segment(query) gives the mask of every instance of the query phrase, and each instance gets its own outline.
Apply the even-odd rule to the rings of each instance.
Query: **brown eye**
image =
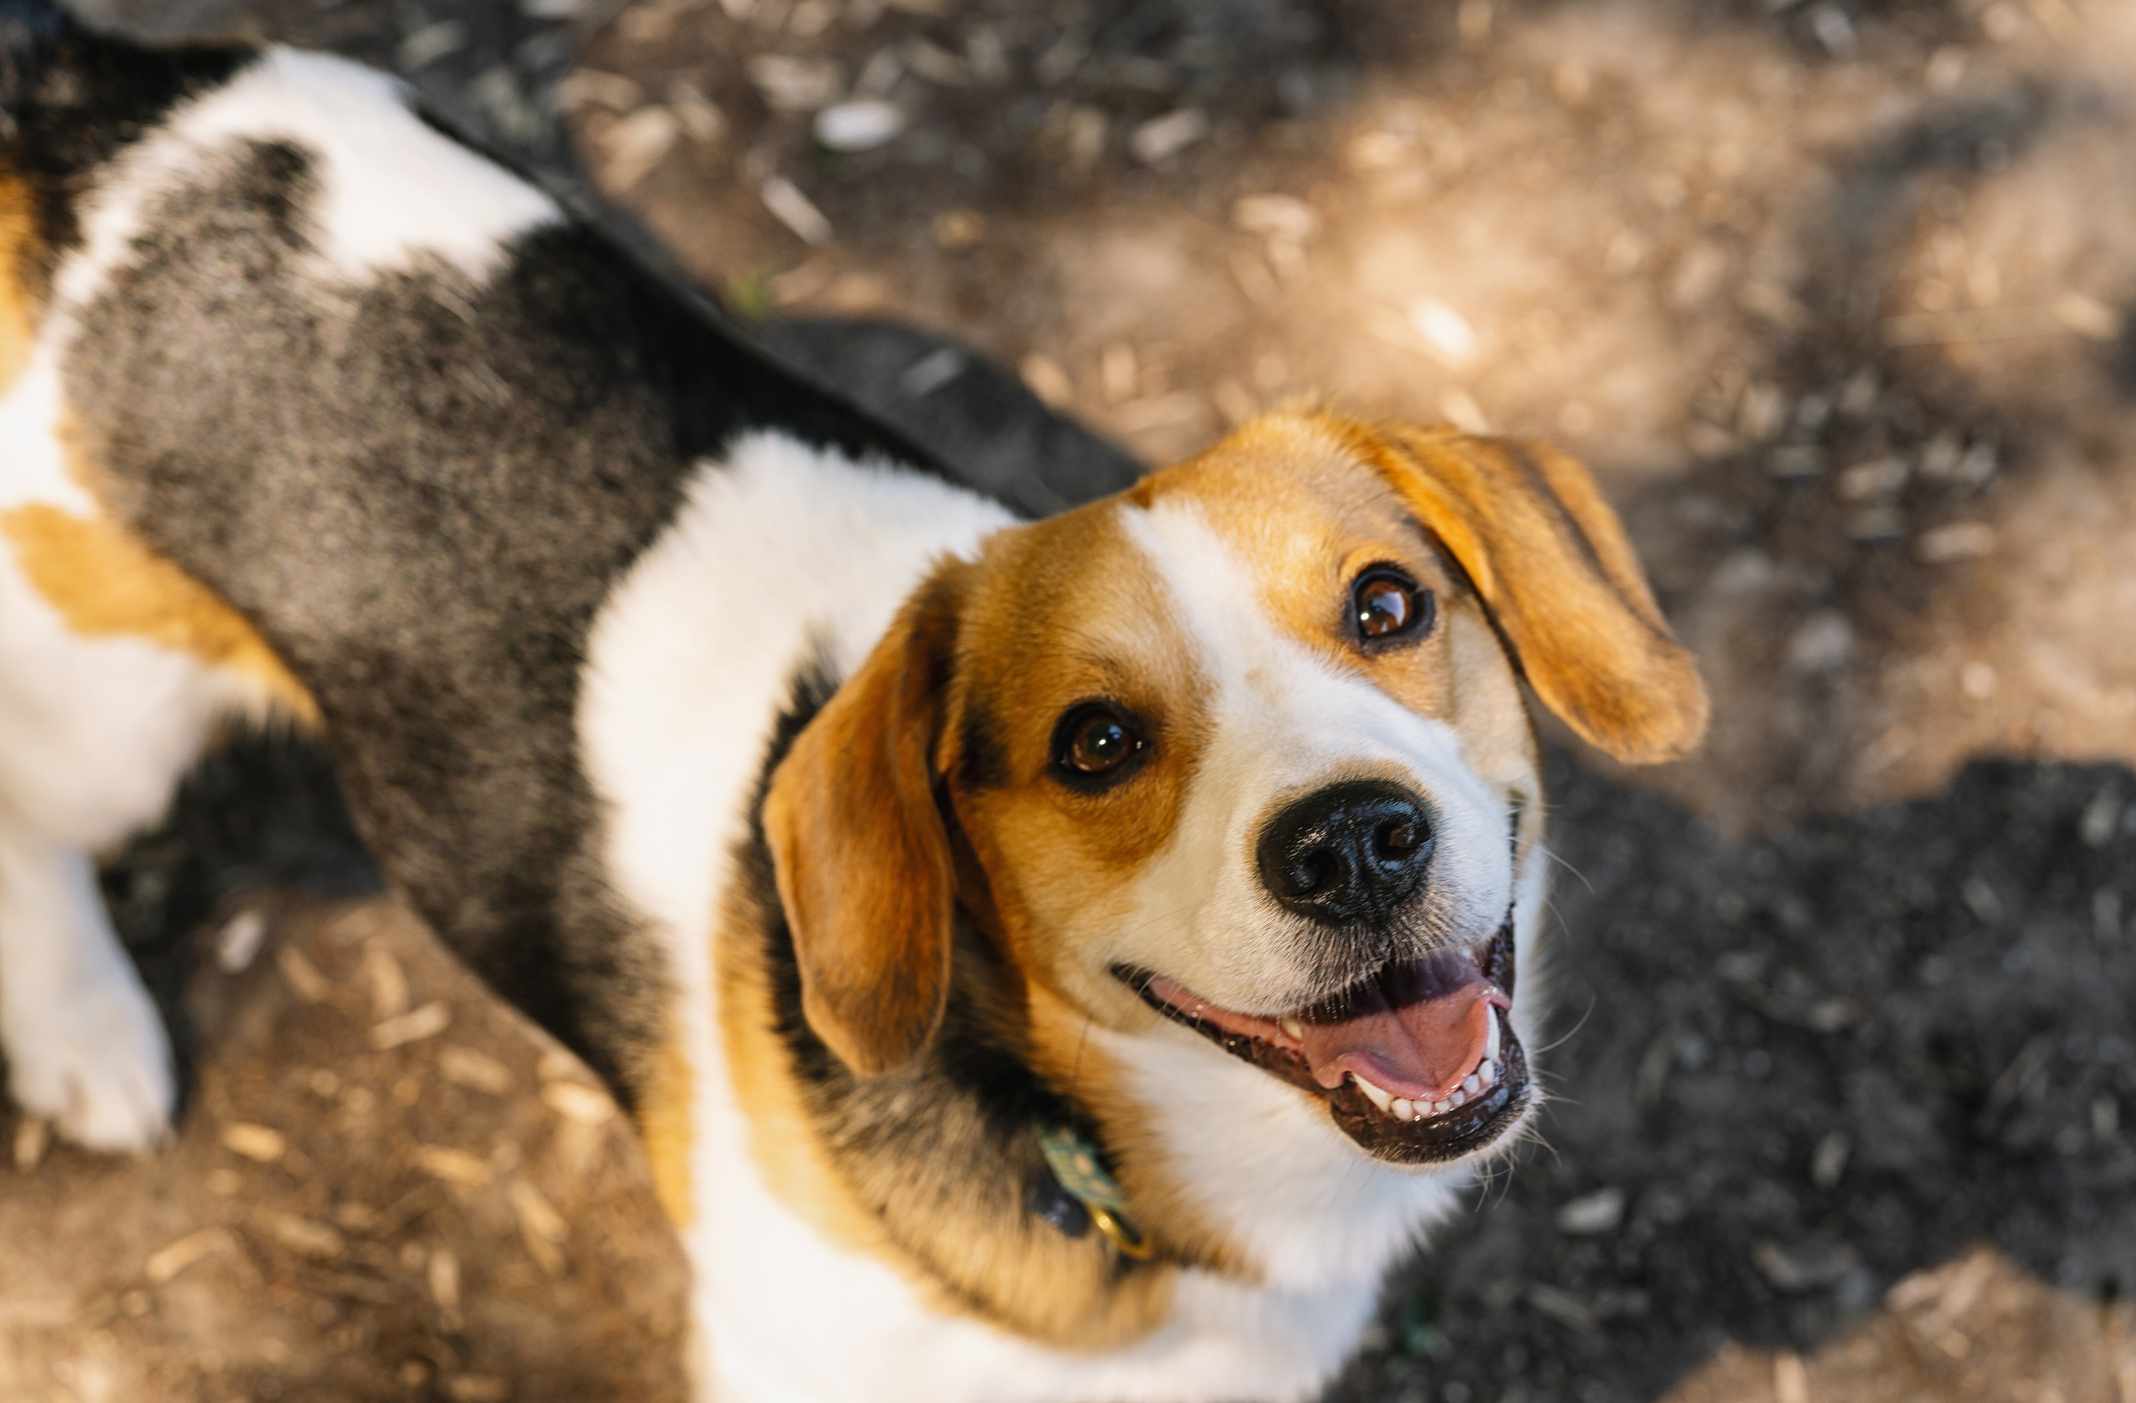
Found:
[[[1102,781],[1121,775],[1128,762],[1141,752],[1146,744],[1131,718],[1107,703],[1088,703],[1069,709],[1056,729],[1055,762],[1059,772],[1072,781]]]
[[[1404,576],[1388,568],[1382,567],[1365,572],[1352,588],[1352,615],[1361,640],[1368,645],[1388,642],[1417,631],[1428,631],[1435,612],[1435,602],[1431,592],[1420,588]]]

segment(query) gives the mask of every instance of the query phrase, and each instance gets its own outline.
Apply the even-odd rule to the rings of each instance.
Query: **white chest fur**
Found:
[[[728,1403],[1092,1403],[1177,1403],[1308,1399],[1350,1355],[1373,1311],[1382,1275],[1424,1227],[1448,1210],[1468,1177],[1394,1174],[1368,1164],[1289,1092],[1250,1068],[1215,1062],[1182,1031],[1176,1070],[1145,1046],[1124,1057],[1159,1106],[1183,1124],[1196,1118],[1176,1089],[1195,1087],[1204,1124],[1229,1124],[1270,1153],[1197,1164],[1190,1140],[1175,1147],[1176,1169],[1210,1192],[1209,1211],[1238,1224],[1277,1285],[1253,1286],[1194,1272],[1181,1279],[1169,1321],[1129,1348],[1084,1354],[1041,1346],[988,1325],[932,1311],[891,1267],[825,1241],[762,1182],[713,1025],[711,917],[769,734],[796,669],[818,648],[842,674],[856,666],[935,557],[967,553],[1010,518],[992,503],[920,476],[872,468],[768,434],[738,441],[725,461],[700,468],[684,511],[611,598],[592,638],[580,725],[591,776],[611,810],[607,849],[615,882],[670,941],[694,1086],[692,1253],[701,1398]]]

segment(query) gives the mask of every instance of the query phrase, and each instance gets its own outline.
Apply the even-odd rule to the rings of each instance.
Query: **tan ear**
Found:
[[[1398,449],[1381,463],[1417,517],[1438,535],[1466,571],[1509,642],[1536,694],[1583,739],[1623,762],[1653,763],[1681,757],[1697,746],[1708,722],[1708,698],[1695,661],[1670,632],[1618,518],[1583,465],[1549,447],[1528,441],[1470,436],[1450,430],[1404,428],[1391,433]]]
[[[955,886],[952,849],[937,799],[935,755],[952,658],[963,566],[951,565],[930,579],[904,606],[872,653],[800,734],[772,777],[764,807],[765,830],[801,974],[804,1014],[816,1034],[856,1073],[870,1077],[907,1063],[928,1045],[940,1025],[948,995]]]

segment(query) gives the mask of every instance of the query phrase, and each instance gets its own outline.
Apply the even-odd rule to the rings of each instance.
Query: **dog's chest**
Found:
[[[1214,1399],[1296,1400],[1312,1397],[1354,1349],[1377,1298],[1371,1283],[1350,1283],[1303,1295],[1240,1285],[1195,1271],[1181,1276],[1166,1324],[1128,1347],[1083,1352],[1038,1345],[983,1323],[934,1311],[890,1267],[841,1251],[784,1208],[738,1156],[712,1180],[707,1219],[692,1231],[690,1245],[699,1280],[695,1306],[700,1403],[841,1403],[862,1398],[894,1403],[1199,1403]]]

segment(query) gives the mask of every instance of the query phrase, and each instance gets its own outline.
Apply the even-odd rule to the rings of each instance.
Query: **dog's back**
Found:
[[[626,1092],[647,964],[593,869],[597,818],[574,757],[573,715],[588,631],[607,592],[678,510],[690,465],[760,422],[857,455],[925,460],[880,425],[749,348],[693,300],[427,117],[395,80],[331,56],[237,46],[145,48],[76,24],[49,3],[7,0],[0,7],[0,737],[0,901],[0,1031],[18,1096],[94,1144],[134,1145],[154,1131],[171,1094],[162,1043],[90,888],[86,856],[156,816],[192,756],[233,712],[325,720],[358,822],[399,886],[507,996],[572,1043]],[[125,991],[101,1047],[56,984]],[[38,942],[43,966],[4,946]],[[67,1120],[68,1104],[114,1109]]]

